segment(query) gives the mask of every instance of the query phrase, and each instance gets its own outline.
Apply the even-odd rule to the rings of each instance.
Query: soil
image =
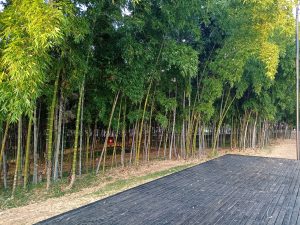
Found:
[[[286,140],[278,140],[274,141],[268,146],[263,149],[247,149],[244,151],[235,150],[227,153],[233,154],[248,155],[264,157],[282,158],[291,159],[297,159],[296,152],[296,140],[294,139],[288,139]]]
[[[100,197],[92,194],[104,187],[108,183],[102,183],[94,187],[87,188],[75,193],[70,194],[57,198],[46,199],[46,201],[33,203],[26,206],[0,211],[0,224],[10,225],[11,224],[32,224],[48,218],[79,207],[93,202],[115,193],[116,191]],[[136,175],[136,177],[155,172],[161,171],[178,166],[183,165],[194,164],[203,162],[207,160],[205,157],[200,160],[192,160],[156,161],[136,167],[112,170],[109,175],[115,178],[114,180],[119,179],[125,179]],[[219,155],[230,154],[236,154],[269,157],[296,159],[295,140],[283,140],[274,142],[271,145],[264,149],[246,149],[245,151],[222,149]],[[131,187],[127,187],[117,191],[119,192]],[[142,182],[147,182],[151,180],[147,180]],[[134,185],[138,185],[141,183],[137,183]]]

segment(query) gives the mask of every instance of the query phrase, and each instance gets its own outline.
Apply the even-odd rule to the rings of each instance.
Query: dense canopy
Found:
[[[127,166],[156,158],[166,159],[199,157],[205,149],[212,148],[211,154],[216,155],[220,147],[247,148],[263,147],[274,134],[274,130],[282,130],[285,136],[293,128],[295,109],[295,56],[295,25],[293,11],[295,2],[283,0],[154,0],[150,1],[142,0],[10,0],[5,3],[0,15],[0,123],[1,141],[0,168],[3,172],[4,187],[13,186],[13,194],[21,183],[25,189],[29,182],[36,183],[47,179],[47,189],[51,188],[51,182],[69,175],[71,189],[78,174],[104,171],[109,166]],[[7,171],[6,164],[14,165],[14,172]]]

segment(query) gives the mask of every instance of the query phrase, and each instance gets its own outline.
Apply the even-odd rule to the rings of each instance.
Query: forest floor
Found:
[[[15,197],[21,199],[16,204],[16,200],[0,199],[0,224],[32,224],[51,217],[93,202],[114,194],[169,174],[174,173],[189,167],[209,160],[210,158],[204,156],[200,159],[190,160],[156,161],[152,161],[146,164],[141,165],[138,167],[133,167],[122,169],[121,168],[108,171],[105,175],[93,176],[88,175],[78,179],[74,188],[71,192],[64,189],[68,181],[56,184],[51,193],[45,192],[44,185],[31,191],[29,191],[27,195],[20,191],[20,195]],[[295,148],[295,140],[284,140],[274,142],[264,149],[247,149],[243,151],[226,149],[219,151],[219,156],[226,154],[234,154],[281,158],[296,159]],[[10,205],[12,200],[16,205]]]

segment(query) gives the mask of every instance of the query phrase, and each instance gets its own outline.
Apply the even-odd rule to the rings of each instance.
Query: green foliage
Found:
[[[196,136],[199,127],[214,125],[214,134],[224,125],[230,128],[233,121],[244,121],[246,116],[251,120],[293,123],[295,110],[294,22],[292,13],[293,1],[279,0],[275,1],[249,0],[242,1],[230,0],[205,1],[191,0],[155,0],[151,1],[137,0],[128,1],[94,0],[59,1],[27,0],[9,1],[0,17],[0,122],[14,122],[25,115],[30,116],[38,101],[41,105],[41,117],[45,116],[44,109],[53,102],[52,108],[53,120],[59,93],[64,95],[66,115],[66,129],[74,129],[74,122],[79,96],[84,96],[83,125],[92,128],[95,123],[98,129],[109,129],[111,110],[116,107],[112,121],[112,131],[117,131],[118,115],[121,115],[121,126],[132,129],[137,123],[138,145],[141,146],[143,131],[150,123],[154,132],[157,126],[170,133],[175,125],[175,135],[182,135],[176,141],[186,138],[185,148],[192,148],[191,140]],[[122,109],[126,100],[126,114],[124,118]],[[84,93],[79,94],[80,88],[84,81]],[[114,98],[120,96],[114,108]],[[53,158],[51,150],[48,157]],[[77,119],[77,131],[80,124]],[[60,195],[58,190],[53,195]],[[175,114],[176,122],[172,123]]]
[[[166,112],[173,110],[177,107],[177,102],[175,98],[167,98],[163,93],[159,93],[157,96],[158,101],[162,107],[163,107]]]
[[[165,129],[166,128],[167,128],[169,121],[168,123],[168,118],[166,116],[159,113],[159,114],[156,115],[156,120],[160,125],[161,127]]]
[[[275,34],[284,34],[285,37],[290,37],[294,34],[293,25],[293,19],[292,12],[293,2],[286,2],[285,0],[275,1],[252,1],[251,0],[238,3],[235,1],[216,1],[215,6],[222,7],[222,12],[218,11],[215,13],[217,17],[222,17],[222,20],[219,20],[221,29],[225,31],[226,38],[224,48],[219,52],[217,65],[222,68],[222,65],[226,66],[220,72],[227,79],[229,79],[231,73],[235,78],[230,80],[234,82],[239,80],[242,74],[243,68],[250,57],[254,56],[262,62],[266,69],[266,76],[274,79],[279,62],[279,58],[281,51],[284,51],[281,41],[277,42],[278,38],[274,38]],[[214,3],[210,10],[214,13]]]
[[[30,116],[35,102],[40,93],[40,88],[45,78],[45,74],[50,58],[48,50],[57,44],[61,41],[62,35],[61,27],[64,22],[64,17],[63,13],[55,3],[48,4],[41,0],[36,0],[32,1],[26,0],[14,1],[6,8],[4,12],[0,14],[1,18],[1,39],[3,43],[1,51],[1,59],[2,71],[0,87],[1,103],[1,111],[7,114],[11,121],[16,121],[24,112]]]
[[[179,70],[180,74],[184,77],[195,77],[198,71],[198,53],[190,46],[183,44],[178,44],[174,41],[170,41],[165,44],[165,49],[162,54],[162,60],[166,61],[166,70],[170,70],[173,66],[174,67]]]

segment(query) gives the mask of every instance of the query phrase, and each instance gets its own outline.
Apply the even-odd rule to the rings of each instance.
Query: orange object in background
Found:
[[[108,140],[108,146],[112,146],[114,143],[114,138],[113,137],[109,137]]]

